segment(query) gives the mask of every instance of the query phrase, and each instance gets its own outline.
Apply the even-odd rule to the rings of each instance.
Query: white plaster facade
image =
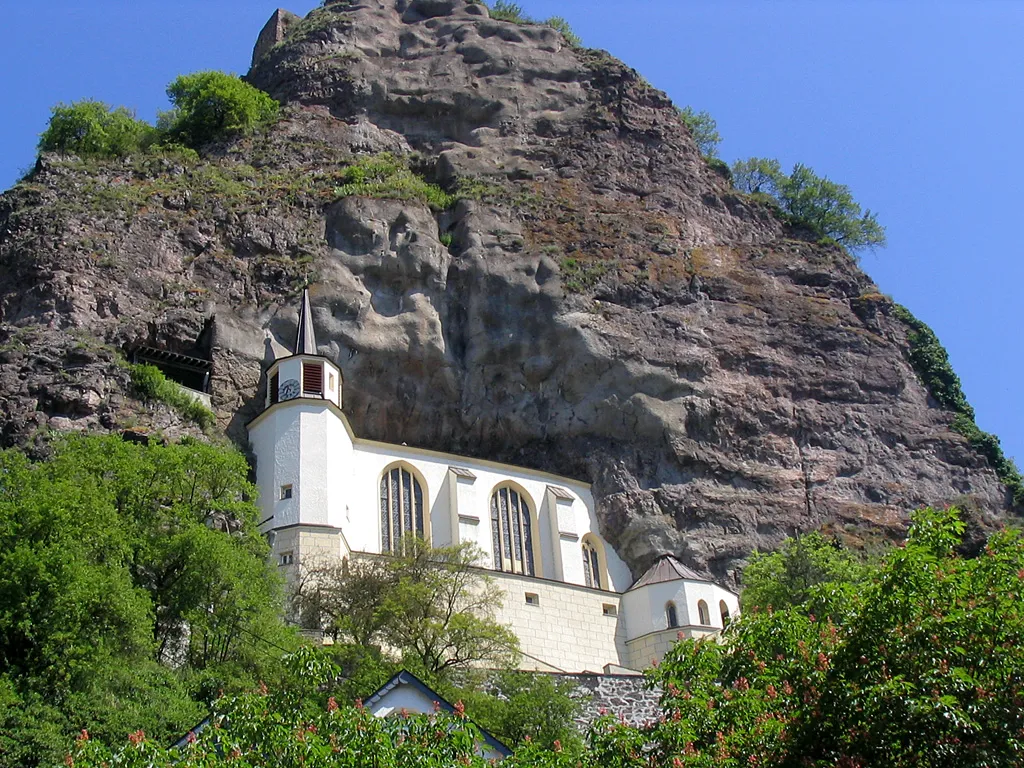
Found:
[[[399,511],[390,517],[392,502],[402,508],[407,531],[422,503],[422,534],[436,547],[470,540],[482,551],[481,568],[488,568],[506,594],[502,606],[495,606],[497,618],[511,627],[521,641],[524,668],[569,672],[598,671],[609,665],[640,669],[661,658],[678,634],[705,634],[722,628],[722,609],[735,616],[739,609],[736,595],[690,571],[676,561],[657,564],[634,584],[627,566],[601,535],[590,485],[568,478],[483,460],[356,438],[342,410],[342,376],[338,366],[316,353],[305,295],[295,354],[275,361],[269,368],[265,410],[248,425],[262,507],[261,529],[270,536],[273,559],[291,575],[306,561],[385,553],[393,524],[402,527]],[[504,517],[506,500],[521,516]],[[388,478],[401,474],[401,485],[388,485]],[[500,489],[508,489],[500,502],[491,500]],[[666,610],[669,604],[675,605],[674,623]],[[707,609],[702,617],[699,608],[702,600]]]

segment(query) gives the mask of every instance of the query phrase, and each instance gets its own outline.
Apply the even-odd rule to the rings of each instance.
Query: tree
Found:
[[[351,560],[345,565],[322,563],[310,565],[302,577],[296,599],[298,613],[319,625],[329,634],[364,645],[374,643],[399,649],[403,663],[431,677],[482,663],[497,667],[511,666],[518,658],[518,640],[511,631],[493,619],[494,608],[503,598],[503,593],[478,566],[479,551],[469,543],[436,548],[412,536],[400,542],[400,556]]]
[[[820,588],[828,584],[832,590],[860,587],[872,571],[854,555],[815,531],[785,540],[776,551],[769,553],[754,552],[748,565],[744,570],[742,599],[744,611],[780,609],[810,605],[807,610],[821,616],[825,606],[815,601],[818,596],[829,592]]]
[[[796,163],[791,174],[783,174],[778,160],[752,157],[732,164],[733,185],[738,191],[748,194],[770,196],[788,218],[791,224],[808,229],[820,238],[829,238],[852,251],[886,245],[885,229],[870,210],[862,211],[848,187],[819,176],[807,166]]]
[[[172,140],[197,149],[211,142],[248,134],[276,119],[280,105],[271,97],[235,76],[217,71],[205,71],[177,77],[166,89],[174,108],[160,116],[159,127]]]
[[[721,142],[721,137],[718,131],[716,120],[706,111],[696,112],[689,106],[677,110],[678,114],[690,132],[701,153],[707,158],[716,158],[718,154],[718,147]]]
[[[74,102],[69,105],[61,104],[54,107],[46,130],[41,134],[38,146],[39,151],[68,153],[81,156],[110,157],[119,157],[142,150],[156,139],[156,131],[151,125],[136,119],[133,113],[124,107],[112,108],[103,102],[87,99]]]
[[[809,228],[821,236],[830,238],[851,249],[880,246],[885,245],[885,230],[877,221],[876,216],[869,211],[862,213],[860,205],[855,202],[848,187],[831,181],[826,177],[819,177],[807,166],[796,164],[791,174],[783,180],[779,187],[778,198],[784,210],[793,218],[794,222]]]
[[[775,197],[778,193],[779,187],[785,177],[778,160],[766,158],[752,157],[746,160],[738,160],[731,167],[734,187],[739,191],[748,194],[765,194]]]
[[[55,758],[52,751],[62,736],[86,726],[101,736],[119,736],[143,726],[164,737],[194,721],[219,689],[236,690],[278,673],[258,638],[286,648],[295,638],[279,617],[281,595],[277,577],[266,565],[267,546],[256,529],[255,489],[247,480],[248,466],[238,451],[194,442],[163,446],[129,444],[116,437],[69,436],[54,441],[49,459],[33,462],[16,450],[0,451],[0,733],[0,765],[31,765]]]
[[[803,606],[745,615],[725,631],[725,642],[685,641],[678,644],[652,676],[666,690],[662,705],[678,725],[645,734],[670,763],[674,754],[685,765],[714,765],[971,766],[1018,764],[1024,755],[1021,730],[1024,720],[1024,613],[1019,606],[1024,568],[1024,539],[1018,531],[995,533],[981,557],[965,560],[955,553],[964,529],[955,509],[915,512],[905,547],[892,550],[868,583],[842,593],[838,621],[821,621]]]
[[[550,675],[514,670],[505,670],[482,679],[479,674],[470,678],[470,685],[461,684],[456,695],[465,702],[467,711],[478,724],[515,749],[528,743],[551,750],[557,743],[561,748],[577,751],[583,746],[581,734],[575,723],[582,709],[582,701],[576,694],[575,685]]]

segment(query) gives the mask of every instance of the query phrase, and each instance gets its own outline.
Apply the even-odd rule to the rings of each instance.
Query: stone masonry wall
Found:
[[[576,683],[578,695],[584,699],[582,712],[576,722],[583,731],[598,717],[608,713],[632,725],[641,725],[657,719],[659,713],[660,687],[648,688],[643,675],[619,675],[573,674],[569,675],[557,675],[560,679]]]

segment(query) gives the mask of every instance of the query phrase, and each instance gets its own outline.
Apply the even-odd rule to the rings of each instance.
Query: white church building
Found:
[[[525,669],[561,672],[641,670],[660,660],[678,637],[716,633],[738,610],[738,595],[698,575],[671,556],[663,556],[635,583],[626,565],[601,535],[589,484],[543,472],[488,461],[358,438],[343,412],[341,369],[317,350],[308,295],[304,291],[293,354],[275,359],[267,372],[266,408],[248,425],[262,510],[261,530],[270,537],[273,560],[290,576],[305,563],[389,553],[404,534],[416,533],[436,547],[470,541],[483,552],[482,564],[505,593],[504,603],[495,607],[495,617],[519,636]]]

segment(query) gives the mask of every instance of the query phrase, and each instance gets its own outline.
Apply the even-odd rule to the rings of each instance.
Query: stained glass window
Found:
[[[380,484],[381,552],[396,552],[403,536],[412,533],[423,537],[425,531],[423,490],[417,478],[405,467],[394,467],[382,476]]]
[[[516,491],[508,487],[502,487],[493,492],[491,500],[491,514],[493,561],[495,570],[532,575],[536,575],[533,547],[531,510],[526,499]]]
[[[582,546],[582,554],[583,558],[585,582],[586,586],[599,589],[603,589],[599,556],[596,545],[589,539],[589,534],[584,540]]]

